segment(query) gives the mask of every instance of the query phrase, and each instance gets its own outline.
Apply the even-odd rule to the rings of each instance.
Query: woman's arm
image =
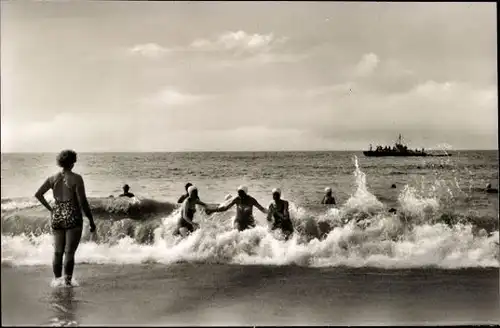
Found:
[[[196,205],[197,204],[206,208],[209,206],[200,200],[198,198],[196,201]]]
[[[268,210],[266,209],[261,205],[260,205],[256,199],[253,199],[254,203],[253,205],[259,209],[262,213],[267,214],[268,214]]]
[[[272,203],[270,204],[269,204],[267,216],[267,221],[269,222],[273,221],[273,217],[274,207]]]
[[[45,181],[40,187],[35,194],[35,197],[39,200],[41,204],[51,212],[52,212],[52,208],[47,201],[44,196],[45,193],[52,188],[51,178],[50,177],[45,180]]]
[[[238,199],[239,198],[234,198],[230,203],[224,206],[221,206],[216,209],[211,211],[212,212],[224,212],[226,211],[236,204],[236,202]]]
[[[177,203],[182,204],[186,197],[186,195],[184,195],[180,196],[180,197],[177,202]]]
[[[89,204],[87,199],[86,194],[83,178],[82,177],[78,175],[76,181],[76,191],[79,202],[85,215],[88,219],[91,227],[91,232],[95,226],[93,218]]]

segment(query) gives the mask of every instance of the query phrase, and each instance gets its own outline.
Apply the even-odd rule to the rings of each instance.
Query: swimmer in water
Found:
[[[181,235],[184,237],[198,229],[199,225],[193,221],[194,215],[196,211],[196,205],[200,205],[207,208],[207,205],[200,200],[198,196],[198,190],[195,186],[191,185],[188,189],[188,196],[183,202],[181,206],[181,216],[178,221],[177,228],[174,232],[174,235]]]
[[[269,204],[267,220],[271,225],[271,230],[281,229],[284,235],[286,240],[292,235],[294,231],[292,221],[291,223],[289,212],[289,205],[288,201],[281,199],[281,190],[278,188],[274,188],[272,192],[273,201]]]
[[[332,195],[332,190],[330,187],[326,187],[328,188],[325,188],[325,195],[322,200],[321,203],[322,204],[326,204],[335,205],[336,203],[334,198]]]
[[[131,198],[136,196],[134,194],[129,192],[130,188],[128,184],[125,184],[123,187],[123,194],[120,194],[119,197],[126,197]]]
[[[183,203],[185,199],[189,197],[188,190],[189,187],[193,185],[192,184],[188,182],[185,186],[186,193],[181,196],[178,200],[177,203],[181,204]]]
[[[236,216],[234,223],[234,228],[241,231],[255,227],[255,220],[253,216],[253,206],[257,207],[262,213],[267,214],[268,212],[265,208],[260,205],[257,200],[248,194],[248,190],[246,186],[241,186],[237,189],[238,193],[238,196],[232,199],[231,202],[214,210],[209,209],[205,210],[208,215],[214,212],[224,212],[231,208],[232,206],[237,205]]]

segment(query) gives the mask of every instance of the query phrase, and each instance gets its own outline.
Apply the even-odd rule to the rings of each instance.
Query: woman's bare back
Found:
[[[52,182],[52,187],[54,199],[61,202],[72,201],[70,200],[77,202],[77,188],[82,178],[78,174],[71,172],[60,172],[56,174],[51,178]]]

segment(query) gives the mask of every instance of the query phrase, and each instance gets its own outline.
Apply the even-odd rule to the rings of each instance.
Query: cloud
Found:
[[[145,44],[139,44],[132,47],[128,50],[130,54],[135,55],[140,55],[146,57],[153,58],[157,58],[170,51],[168,49],[161,46],[155,43],[147,43]]]
[[[140,56],[155,59],[160,58],[166,54],[181,53],[183,57],[191,55],[191,60],[196,59],[196,54],[202,55],[204,60],[210,61],[212,67],[232,67],[240,65],[247,66],[251,66],[278,63],[291,63],[299,61],[306,56],[300,55],[273,52],[277,46],[284,43],[287,39],[286,37],[276,38],[273,33],[265,34],[260,34],[256,33],[252,34],[240,30],[235,32],[230,31],[222,33],[216,37],[205,39],[201,38],[193,41],[189,45],[175,46],[166,48],[156,43],[148,43],[136,45],[126,50],[131,55]],[[219,54],[226,54],[231,55],[231,58],[221,58]],[[212,56],[207,56],[210,52]]]
[[[240,30],[235,32],[226,32],[213,39],[197,39],[191,43],[190,48],[197,50],[212,51],[262,51],[269,50],[272,45],[284,42],[285,38],[276,39],[272,33],[266,34],[249,34]]]
[[[262,48],[268,46],[272,42],[274,38],[272,34],[263,35],[257,34],[250,35],[245,32],[240,30],[236,32],[228,32],[222,35],[218,38],[217,43],[224,46],[227,49],[242,48],[255,49]]]
[[[372,74],[377,67],[379,63],[379,59],[377,55],[373,53],[364,54],[360,62],[356,65],[355,70],[355,75],[360,77],[364,77],[369,75]]]
[[[171,87],[166,87],[152,96],[147,98],[143,99],[143,102],[150,105],[167,106],[180,106],[191,105],[199,102],[213,97],[213,95],[198,95],[187,93],[182,92],[176,89]]]

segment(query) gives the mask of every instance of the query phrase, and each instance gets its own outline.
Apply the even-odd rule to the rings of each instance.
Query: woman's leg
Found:
[[[66,284],[70,284],[72,279],[74,267],[75,260],[74,259],[75,253],[79,245],[82,234],[82,226],[77,228],[69,229],[66,230],[66,243],[64,261],[64,271],[66,279]]]
[[[286,220],[283,225],[283,232],[285,236],[285,240],[288,240],[294,232],[293,223],[292,224],[291,220]]]
[[[63,263],[63,259],[64,251],[66,243],[66,231],[63,229],[59,229],[57,230],[53,230],[54,241],[54,245],[53,264],[52,262],[53,268],[53,272],[56,279],[61,277],[62,275]]]
[[[291,229],[285,228],[287,229],[282,229],[282,231],[284,235],[286,241],[290,239],[289,238],[293,235],[293,229]]]
[[[236,220],[234,221],[233,222],[233,227],[235,230],[242,231],[244,230],[242,225],[240,221]]]

